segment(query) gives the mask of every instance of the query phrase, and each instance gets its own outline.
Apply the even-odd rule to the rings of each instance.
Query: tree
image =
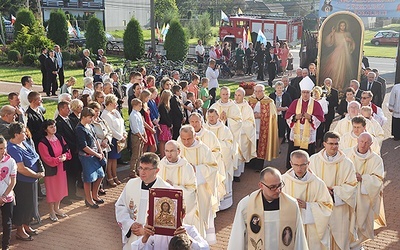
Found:
[[[89,20],[88,22],[86,31],[85,35],[86,39],[86,48],[87,48],[92,51],[96,51],[99,49],[106,49],[106,45],[107,41],[105,34],[104,28],[101,20],[94,16],[92,16]]]
[[[172,19],[179,17],[179,14],[177,6],[175,0],[155,0],[155,14],[156,24],[157,22],[161,24],[165,23],[169,23]]]
[[[200,16],[198,21],[197,24],[196,33],[200,40],[201,40],[206,44],[208,39],[212,37],[211,25],[210,21],[210,17],[209,13],[205,12]]]
[[[171,21],[170,27],[165,39],[164,48],[166,49],[167,53],[166,55],[168,59],[175,61],[182,60],[186,57],[188,50],[188,40],[180,22],[176,20],[172,20],[174,21]]]
[[[14,24],[14,32],[15,36],[17,36],[23,25],[28,27],[32,27],[35,24],[36,20],[33,13],[29,9],[23,8],[17,13],[16,20]]]
[[[48,23],[48,28],[47,37],[53,41],[55,43],[62,47],[67,47],[69,38],[67,21],[65,13],[60,9],[57,10],[50,13],[50,17]]]
[[[136,60],[140,58],[144,55],[145,50],[144,46],[143,33],[139,23],[135,18],[132,18],[129,22],[124,33],[123,38],[124,50],[125,58],[129,60]]]
[[[0,11],[6,18],[12,14],[15,15],[19,9],[25,5],[26,4],[26,0],[0,0]]]

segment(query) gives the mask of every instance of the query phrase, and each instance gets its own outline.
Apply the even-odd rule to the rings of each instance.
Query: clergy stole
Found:
[[[300,126],[301,128],[301,124],[300,120],[302,119],[297,120],[294,126],[294,146],[298,147],[298,146],[302,149],[303,149],[307,150],[308,148],[310,137],[310,133],[311,125],[308,119],[304,119],[303,130],[303,134],[301,137],[301,131]],[[312,114],[313,113],[314,105],[314,99],[310,98],[308,102],[307,112],[308,114]],[[303,101],[301,97],[300,97],[297,102],[296,109],[296,115],[302,113],[302,105]]]
[[[247,249],[264,249],[265,245],[264,238],[265,240],[264,214],[264,210],[261,190],[258,190],[250,194],[247,210],[247,239],[248,244]],[[296,203],[291,200],[282,191],[280,195],[279,214],[279,231],[280,235],[278,234],[279,246],[279,250],[294,249],[295,246],[297,215],[296,211],[298,210]]]

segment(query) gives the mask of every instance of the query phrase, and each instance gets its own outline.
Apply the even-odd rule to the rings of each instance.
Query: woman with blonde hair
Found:
[[[118,103],[118,98],[113,94],[109,94],[105,96],[105,108],[101,114],[101,118],[105,120],[112,132],[112,137],[111,150],[108,154],[107,169],[107,180],[110,186],[114,187],[121,184],[117,176],[117,160],[121,158],[121,154],[122,153],[118,152],[117,145],[118,142],[123,143],[127,138],[127,133],[125,129],[124,121],[121,115],[117,109]]]
[[[70,77],[66,82],[61,88],[60,90],[60,94],[67,93],[71,95],[72,97],[72,86],[74,86],[77,80],[75,77]]]
[[[148,103],[151,97],[151,93],[149,90],[145,89],[141,92],[140,97],[141,102],[142,100],[142,109],[140,112],[144,120],[144,124],[145,130],[147,137],[147,141],[144,146],[143,152],[156,152],[156,143],[154,135],[156,132],[150,116],[150,109],[148,105]]]
[[[165,150],[165,143],[170,140],[172,139],[172,135],[171,131],[172,127],[172,119],[170,116],[170,100],[172,96],[172,92],[168,90],[164,90],[161,95],[159,104],[158,109],[160,115],[160,119],[159,123],[160,127],[160,133],[158,138],[159,140],[159,146],[160,158],[163,158],[165,155],[164,148]]]

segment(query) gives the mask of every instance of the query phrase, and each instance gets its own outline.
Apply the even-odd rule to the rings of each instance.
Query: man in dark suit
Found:
[[[113,79],[113,91],[114,95],[118,98],[118,105],[117,109],[120,113],[122,117],[122,105],[124,102],[123,97],[124,99],[124,94],[121,88],[121,86],[119,82],[119,77],[117,73],[113,72],[111,73],[110,74],[110,78]]]
[[[300,97],[300,93],[298,93],[296,89],[293,86],[289,85],[289,77],[287,76],[283,76],[281,80],[282,81],[284,85],[284,89],[283,91],[288,94],[291,98],[291,100],[294,100],[299,98]]]
[[[289,93],[290,92],[285,91],[285,83],[278,81],[275,86],[275,92],[272,92],[269,96],[274,102],[277,108],[278,114],[278,132],[280,143],[283,143],[285,140],[285,136],[286,134],[286,139],[289,140],[290,134],[290,128],[287,123],[285,119],[285,115],[286,111],[292,102],[292,99]],[[289,77],[285,76],[281,79],[283,80],[284,77],[286,82],[288,82],[288,78]]]
[[[324,124],[323,133],[324,134],[329,131],[330,131],[330,127],[335,116],[336,108],[338,107],[339,103],[338,91],[336,89],[332,88],[332,79],[328,78],[327,77],[324,81],[324,85],[322,88],[323,92],[323,96],[325,96],[329,104],[328,105],[328,112],[325,116],[324,114],[325,119],[325,123],[322,124]]]
[[[264,81],[264,62],[266,51],[264,45],[265,44],[261,44],[259,50],[258,48],[255,58],[256,63],[257,61],[258,67],[258,71],[257,80]]]
[[[57,87],[57,80],[58,68],[56,60],[54,56],[54,51],[49,51],[49,56],[46,60],[45,63],[47,75],[46,82],[46,87],[45,91],[47,96],[50,96],[50,92],[53,94],[51,95],[56,95]]]
[[[354,96],[356,100],[356,101],[361,102],[361,95],[363,91],[360,89],[360,85],[358,81],[354,79],[350,81],[350,87],[354,89],[355,93],[354,92]]]
[[[59,87],[61,88],[64,83],[64,78],[65,80],[64,73],[64,63],[60,46],[59,45],[55,45],[54,48],[55,54],[55,58],[57,62],[58,71],[59,83],[60,81]]]
[[[373,69],[371,70],[376,74],[376,78],[375,80],[381,84],[381,89],[382,99],[382,103],[386,94],[386,80],[379,75],[379,70],[375,68]]]
[[[40,94],[37,92],[33,91],[28,94],[28,100],[30,104],[25,113],[27,118],[27,127],[30,131],[32,135],[32,138],[34,142],[35,146],[36,149],[43,136],[42,125],[42,124],[44,120],[44,116],[41,109],[39,107],[41,106],[42,102],[42,98]]]
[[[303,79],[302,72],[302,68],[297,68],[296,71],[296,77],[295,77],[290,81],[290,85],[295,88],[297,96],[295,99],[301,98],[300,97],[300,92],[301,94],[299,82]]]
[[[272,86],[273,80],[275,79],[277,70],[276,63],[279,60],[274,52],[274,47],[270,47],[269,49],[269,53],[266,54],[266,64],[269,77],[268,82],[268,84],[271,88]]]
[[[47,76],[46,73],[45,60],[46,60],[48,56],[47,55],[47,48],[42,48],[42,52],[38,59],[39,59],[40,64],[41,66],[42,80],[42,84],[43,92],[45,92],[46,80]]]
[[[372,92],[373,93],[373,97],[372,102],[379,107],[383,106],[382,105],[383,100],[382,99],[382,88],[380,83],[376,81],[375,82],[376,74],[372,71],[368,73],[367,77],[367,81],[365,81],[361,82],[360,87],[360,89],[367,91],[368,90]]]
[[[72,157],[72,159],[64,162],[64,169],[66,170],[68,187],[68,196],[61,201],[65,204],[70,204],[72,203],[71,199],[76,199],[80,200],[81,198],[76,195],[76,183],[79,177],[81,165],[78,157],[77,140],[74,130],[73,124],[68,117],[70,112],[69,102],[61,101],[63,102],[58,103],[57,108],[59,113],[56,120],[57,133],[62,136],[69,147]]]
[[[179,136],[180,129],[182,125],[185,121],[185,118],[183,110],[181,103],[180,95],[181,87],[180,85],[174,85],[172,88],[173,95],[170,100],[170,116],[174,118],[172,119],[173,127],[173,140],[177,140]]]

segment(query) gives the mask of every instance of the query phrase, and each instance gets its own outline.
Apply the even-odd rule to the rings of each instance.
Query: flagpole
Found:
[[[150,16],[151,34],[151,45],[153,49],[154,52],[156,52],[155,35],[155,14],[154,16],[155,9],[155,5],[154,0],[150,0]]]

